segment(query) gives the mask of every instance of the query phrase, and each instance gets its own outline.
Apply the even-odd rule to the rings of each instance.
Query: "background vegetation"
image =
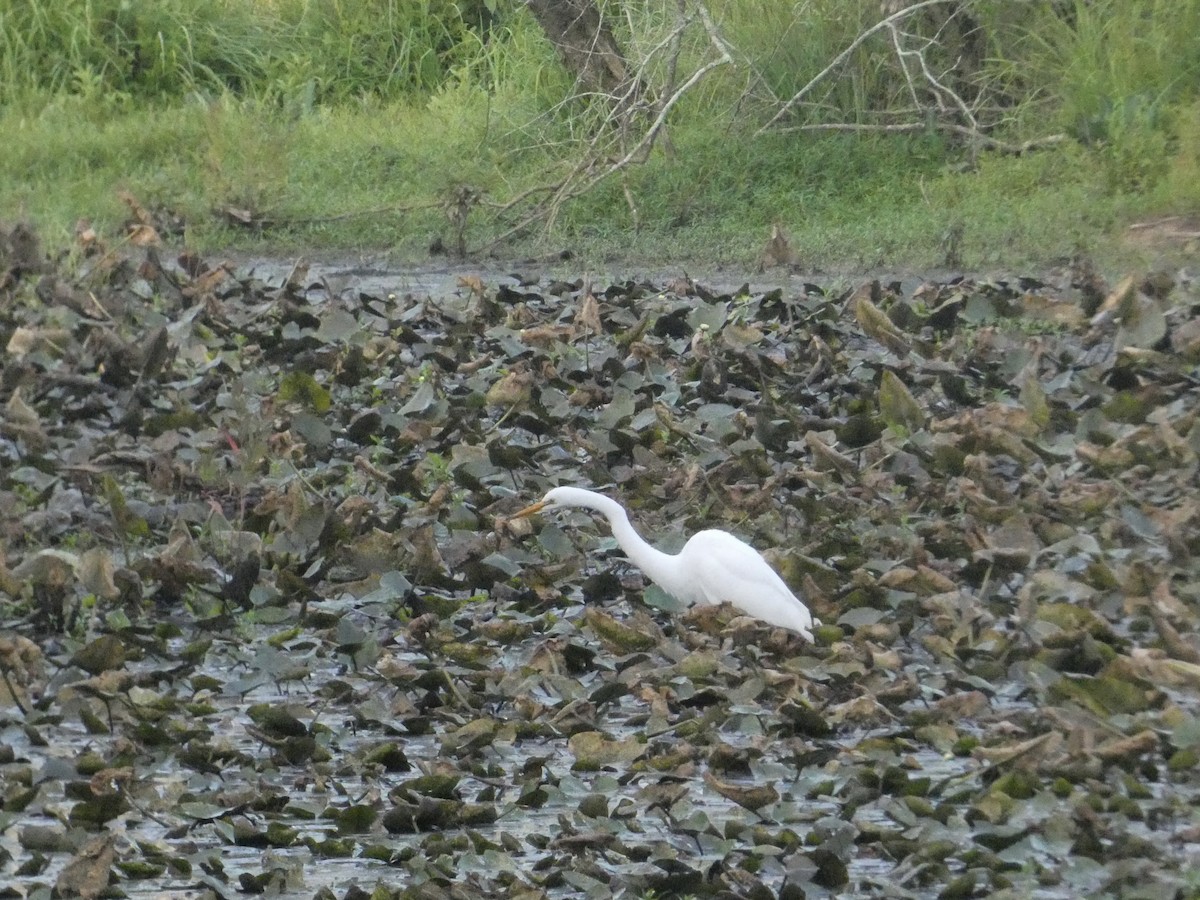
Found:
[[[600,106],[581,98],[534,20],[516,0],[0,0],[0,123],[8,149],[0,158],[0,219],[32,219],[54,244],[67,244],[79,216],[115,230],[127,216],[119,190],[182,219],[192,245],[255,250],[392,250],[406,256],[423,255],[434,237],[450,235],[445,205],[464,184],[485,192],[467,226],[467,245],[480,248],[511,224],[495,208],[579,162]],[[871,36],[825,81],[819,97],[763,133],[759,127],[892,5],[824,0],[713,0],[707,6],[736,63],[713,70],[676,106],[669,123],[670,149],[561,207],[548,230],[536,228],[498,248],[501,254],[562,245],[630,258],[752,263],[773,222],[785,226],[801,264],[854,266],[1021,263],[1113,250],[1112,238],[1138,216],[1194,213],[1200,205],[1200,0],[963,0],[973,31],[972,65],[948,31],[934,31],[929,60],[967,94],[987,92],[988,134],[1013,144],[1063,133],[1063,142],[1022,154],[1000,153],[949,132],[801,131],[795,127],[837,123],[876,126],[912,117],[912,98],[886,30]],[[676,4],[655,0],[604,5],[631,54],[655,45],[672,25]],[[705,43],[692,35],[680,62],[700,60]],[[236,227],[232,209],[256,227]]]

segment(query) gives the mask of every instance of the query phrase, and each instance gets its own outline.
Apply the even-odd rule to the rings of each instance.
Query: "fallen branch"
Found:
[[[1067,134],[1060,133],[1016,143],[1007,142],[993,137],[976,129],[950,122],[872,124],[868,123],[815,123],[778,128],[779,133],[802,131],[839,131],[897,133],[908,133],[935,130],[958,134],[978,143],[1006,154],[1017,155],[1055,145],[1067,140]]]
[[[795,94],[776,112],[774,116],[755,133],[756,137],[761,136],[787,114],[817,85],[839,66],[859,47],[874,34],[890,27],[897,22],[924,8],[947,3],[956,3],[960,0],[922,0],[922,1],[891,14],[858,36],[819,73]]]
[[[445,201],[430,201],[421,203],[393,205],[320,216],[293,218],[276,217],[270,221],[273,226],[291,226],[321,224],[348,220],[361,217],[398,214],[441,207],[445,205]]]
[[[551,227],[563,204],[588,192],[605,180],[645,161],[664,131],[668,117],[683,97],[714,69],[734,63],[731,48],[719,33],[706,7],[701,3],[690,0],[678,0],[679,18],[674,27],[648,51],[637,71],[627,80],[624,92],[612,95],[596,95],[614,105],[616,129],[602,129],[590,141],[585,152],[566,175],[554,183],[531,188],[504,206],[502,211],[513,208],[521,201],[541,192],[547,195],[517,222],[475,252],[487,252],[540,221]],[[698,18],[716,55],[694,70],[680,82],[676,81],[683,34]],[[638,103],[636,86],[644,83],[651,60],[663,53],[669,54],[666,63],[668,75],[664,99],[647,106]],[[653,117],[631,143],[630,134],[634,123],[648,112],[653,112]],[[624,194],[636,223],[638,214],[631,192],[626,184]],[[615,155],[611,152],[614,144],[620,148]],[[689,15],[689,5],[695,12]]]

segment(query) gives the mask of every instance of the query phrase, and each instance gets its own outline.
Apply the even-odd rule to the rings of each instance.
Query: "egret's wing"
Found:
[[[730,534],[716,530],[697,533],[684,549],[685,562],[695,574],[695,584],[702,601],[714,604],[727,602],[748,614],[767,622],[807,634],[812,626],[812,615],[756,550]]]

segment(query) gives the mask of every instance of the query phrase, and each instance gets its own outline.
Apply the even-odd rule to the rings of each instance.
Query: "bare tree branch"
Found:
[[[956,54],[950,25],[958,21],[961,43],[977,30],[970,13],[971,0],[922,0],[895,10],[860,34],[786,102],[779,107],[769,121],[756,132],[756,137],[770,131],[845,131],[897,133],[937,130],[965,138],[973,154],[983,147],[1017,155],[1064,141],[1066,135],[1056,134],[1013,144],[991,136],[988,132],[1003,122],[1006,111],[990,92],[966,81],[960,67],[965,62],[961,51]],[[849,122],[811,122],[778,128],[778,123],[798,106],[872,36],[886,30],[911,108],[903,110],[895,108],[856,110],[856,115],[894,118],[904,115],[919,117],[920,121],[875,123]],[[919,12],[918,22],[928,24],[930,14],[922,10],[944,5],[953,5],[928,36],[907,24]],[[810,109],[819,109],[828,119],[829,108],[810,102],[805,105]],[[930,62],[940,56],[944,61],[939,67]],[[883,9],[896,6],[895,0],[888,0]]]
[[[828,66],[815,76],[779,109],[771,119],[756,132],[755,137],[760,136],[773,126],[795,106],[818,84],[840,65],[860,46],[874,34],[909,16],[920,9],[942,4],[959,2],[959,0],[923,0],[890,15],[863,32],[830,62]]]
[[[1066,140],[1068,135],[1061,133],[1028,140],[1018,144],[1004,141],[969,127],[949,122],[927,123],[814,123],[780,128],[778,132],[783,133],[799,131],[832,131],[894,133],[907,133],[934,130],[956,133],[1006,154],[1018,155],[1058,144]]]
[[[534,196],[543,195],[513,224],[478,250],[486,252],[540,222],[547,228],[551,227],[565,203],[588,192],[605,180],[645,161],[656,143],[664,137],[667,120],[682,98],[716,68],[733,64],[734,58],[730,47],[720,34],[705,5],[697,0],[677,0],[678,17],[673,27],[647,50],[634,71],[629,72],[617,90],[610,94],[596,92],[590,95],[595,100],[608,103],[612,111],[606,128],[598,129],[570,171],[556,182],[531,189],[504,206],[502,212],[510,211]],[[698,22],[702,28],[713,55],[680,80],[680,61],[685,33]],[[655,60],[664,59],[666,82],[657,92],[659,99],[651,99],[644,89]],[[630,187],[624,184],[623,192],[636,226],[640,215]]]

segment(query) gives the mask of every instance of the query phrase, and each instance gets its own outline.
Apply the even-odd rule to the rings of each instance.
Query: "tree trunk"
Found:
[[[616,96],[629,87],[630,71],[624,53],[604,19],[595,0],[526,0],[527,6],[559,54],[563,63],[576,77],[585,90]]]

